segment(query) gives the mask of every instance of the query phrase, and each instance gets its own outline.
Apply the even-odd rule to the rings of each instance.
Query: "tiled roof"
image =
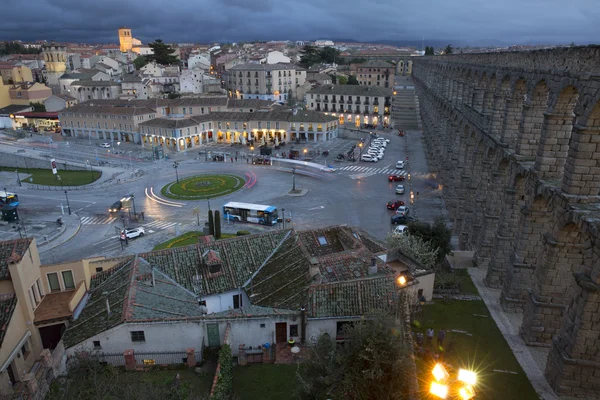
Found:
[[[307,80],[327,80],[331,81],[332,79],[330,75],[322,73],[317,73],[311,72],[307,74]]]
[[[263,316],[295,315],[299,314],[299,311],[293,310],[282,309],[267,307],[263,307],[254,305],[250,305],[239,309],[231,309],[216,313],[208,314],[211,317],[220,318],[218,317],[231,318],[241,318]]]
[[[283,70],[290,70],[305,71],[305,69],[301,67],[294,64],[289,63],[267,64],[259,64],[250,63],[246,64],[239,64],[229,69],[229,71],[260,71]]]
[[[393,93],[392,89],[376,86],[354,85],[322,85],[322,86],[314,88],[306,94],[320,94],[341,95],[362,96],[391,97]]]
[[[3,108],[0,108],[0,115],[8,115],[29,110],[32,107],[29,105],[9,105]]]
[[[143,322],[187,319],[201,316],[201,310],[195,295],[158,270],[153,271],[151,265],[143,259],[139,257],[113,269],[112,274],[100,284],[91,290],[91,296],[79,317],[71,323],[63,338],[66,346],[71,347],[97,334],[105,331],[124,322]],[[110,308],[110,316],[106,305],[107,297]]]
[[[71,73],[66,73],[62,75],[61,75],[59,79],[64,79],[83,80],[87,80],[92,78],[94,74],[90,73],[85,73],[81,72],[79,73],[73,72],[69,72]]]
[[[9,267],[9,263],[18,263],[25,254],[32,240],[31,238],[25,238],[21,239],[17,239],[0,242],[0,280],[6,280],[10,278]]]
[[[9,324],[17,304],[17,298],[15,294],[12,293],[0,295],[0,346],[2,345],[7,329],[8,331]]]
[[[319,268],[323,283],[327,283],[352,280],[359,278],[369,277],[369,271],[373,258],[376,260],[378,275],[392,273],[393,270],[389,268],[379,259],[373,257],[371,253],[366,251],[355,253],[344,253],[325,256],[319,258]]]
[[[202,116],[196,116],[188,118],[157,118],[147,121],[143,122],[138,125],[145,126],[162,128],[173,129],[178,129],[187,127],[196,126],[200,123],[207,121],[212,121],[212,118],[209,117],[209,114],[206,114]]]
[[[169,101],[169,105],[176,106],[195,106],[218,107],[220,106],[225,107],[227,106],[228,98],[224,96],[208,96],[206,97],[190,97],[174,99]]]
[[[117,82],[109,81],[104,81],[82,80],[78,80],[71,83],[71,86],[101,86],[105,87],[114,86],[120,86],[121,84]]]
[[[308,258],[303,252],[298,241],[298,234],[291,234],[284,242],[275,253],[245,287],[248,296],[253,304],[266,307],[279,307],[293,309],[298,309],[306,304],[306,295],[309,284],[309,276],[311,264]]]
[[[299,232],[301,244],[306,250],[310,256],[316,257],[335,253],[339,253],[348,250],[361,248],[361,242],[354,237],[351,228],[343,226],[335,226],[321,229],[308,230]],[[322,244],[318,241],[324,237],[326,244]]]
[[[387,251],[384,243],[378,239],[364,231],[358,231],[356,232],[359,237],[361,242],[367,249],[373,253],[379,253]]]
[[[309,292],[308,317],[339,317],[360,316],[376,309],[391,309],[397,304],[398,292],[395,276],[390,274],[376,277],[326,284],[310,286]]]
[[[76,98],[66,94],[55,94],[54,96],[66,101],[70,101],[77,100]]]
[[[140,254],[140,256],[146,260],[153,266],[172,278],[187,289],[199,295],[207,295],[225,292],[242,286],[250,277],[268,258],[278,246],[288,232],[280,230],[259,234],[242,236],[213,242],[207,245],[196,244],[189,246],[169,249]],[[203,257],[204,253],[209,250],[215,250],[219,255],[222,261],[220,272],[216,273],[211,273]]]
[[[246,108],[252,108],[256,109],[265,108],[271,108],[274,103],[273,101],[257,99],[240,99],[240,100],[229,98],[227,104],[227,109]]]
[[[129,106],[111,106],[99,105],[94,101],[90,101],[77,104],[67,109],[61,110],[60,114],[68,113],[91,114],[127,115],[134,115],[151,114],[156,112],[154,109],[146,107],[136,107],[135,105]]]
[[[132,261],[136,256],[127,256],[117,259],[112,259],[116,261],[112,268],[102,271],[97,273],[91,277],[90,286],[90,290],[93,290],[101,284],[106,280],[116,273],[120,271],[121,267],[122,267]],[[104,262],[104,260],[100,260],[99,262]],[[90,265],[94,265],[93,261]]]
[[[393,64],[389,63],[384,60],[371,60],[364,63],[357,65],[357,68],[391,68],[393,69],[397,68]]]

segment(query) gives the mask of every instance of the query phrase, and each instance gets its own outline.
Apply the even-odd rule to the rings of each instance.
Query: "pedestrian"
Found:
[[[238,158],[236,155],[235,158],[236,164],[238,160]]]
[[[446,336],[446,333],[444,329],[440,329],[440,330],[438,333],[437,338],[438,348],[443,348],[443,344]]]
[[[229,158],[231,159],[231,163],[233,163],[233,157]]]
[[[432,345],[432,341],[434,336],[434,332],[433,328],[428,328],[426,332],[427,340],[427,345],[430,346]]]
[[[416,342],[419,347],[423,346],[423,339],[424,341],[423,333],[419,332],[416,335]]]

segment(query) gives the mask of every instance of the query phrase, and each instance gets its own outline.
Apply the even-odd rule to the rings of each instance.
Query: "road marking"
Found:
[[[148,188],[145,188],[145,193],[146,197],[155,202],[161,204],[174,207],[183,207],[183,205],[177,204],[172,204],[163,200],[164,199],[160,198],[153,193],[153,189],[151,186],[150,191],[151,194],[149,194]],[[152,196],[156,196],[156,198],[154,197]]]
[[[312,210],[324,209],[325,207],[321,205],[321,206],[309,209],[308,209],[309,211]]]
[[[92,225],[105,224],[109,224],[116,220],[116,218],[114,217],[82,217],[80,222],[84,225]]]

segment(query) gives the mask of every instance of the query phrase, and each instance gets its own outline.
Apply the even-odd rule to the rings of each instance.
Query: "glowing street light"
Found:
[[[450,376],[442,364],[437,363],[432,370],[432,374],[435,380],[431,384],[429,393],[439,398],[443,399],[447,398],[452,386],[456,386],[456,393],[458,398],[462,400],[469,400],[475,397],[475,392],[474,387],[477,382],[477,375],[475,372],[463,369],[459,369],[457,380],[449,380]]]
[[[401,286],[405,286],[407,282],[405,276],[401,275],[397,278],[397,283]]]
[[[475,372],[463,369],[460,369],[458,375],[458,380],[472,386],[476,385],[477,379],[477,375]]]

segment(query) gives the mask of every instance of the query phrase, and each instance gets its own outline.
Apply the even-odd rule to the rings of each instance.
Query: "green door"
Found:
[[[217,324],[207,324],[208,348],[209,347],[218,347],[222,344],[220,342],[219,329],[219,325]]]

